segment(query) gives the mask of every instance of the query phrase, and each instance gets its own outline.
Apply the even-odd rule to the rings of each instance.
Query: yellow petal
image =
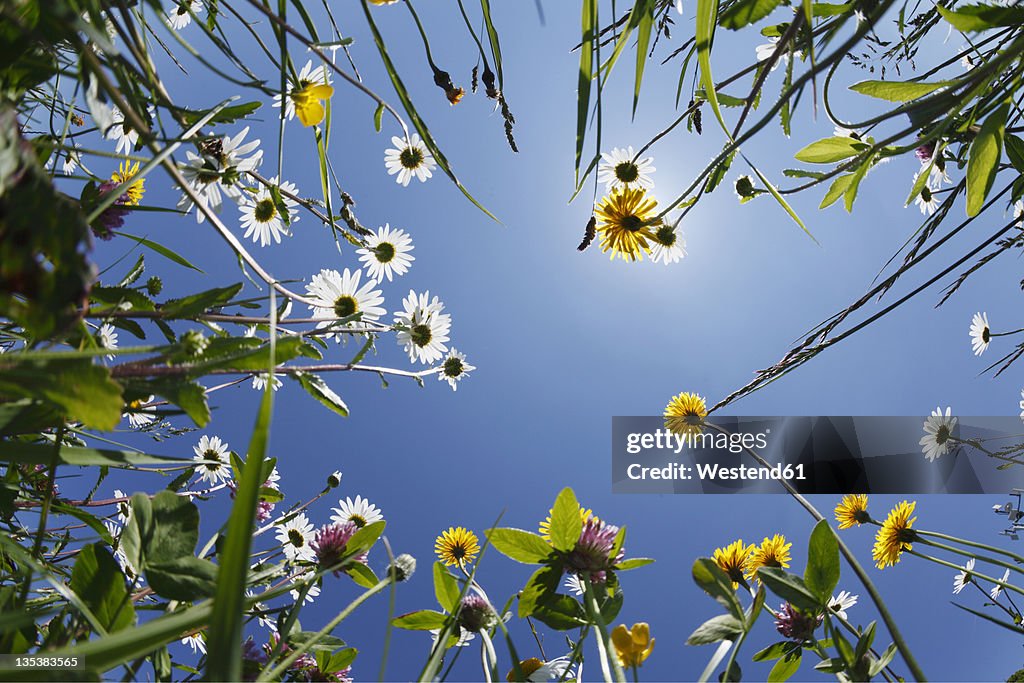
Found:
[[[632,641],[637,646],[636,650],[641,650],[646,647],[650,639],[649,626],[646,622],[642,622],[640,623],[635,623],[631,631]]]
[[[300,101],[296,100],[295,105],[296,113],[301,123],[307,127],[319,124],[323,121],[325,114],[325,110],[318,100],[306,100]]]
[[[639,660],[638,664],[644,662],[652,652],[656,639],[651,638],[648,646],[641,652],[639,656]]]
[[[626,660],[631,653],[633,644],[630,633],[624,625],[620,624],[611,632],[611,638],[620,656],[620,659]]]
[[[318,100],[325,100],[330,98],[333,96],[334,90],[332,86],[324,84],[319,85],[306,86],[308,87],[303,90],[304,94]]]

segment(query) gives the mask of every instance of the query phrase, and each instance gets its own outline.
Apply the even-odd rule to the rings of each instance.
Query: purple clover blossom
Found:
[[[270,518],[275,506],[274,504],[266,501],[259,501],[257,505],[256,517],[257,521],[261,523],[266,521]]]
[[[801,642],[812,638],[815,630],[822,622],[823,617],[803,612],[787,602],[781,606],[775,622],[777,630],[780,634],[792,640]]]
[[[496,624],[497,616],[487,600],[475,593],[467,594],[462,600],[459,609],[459,625],[464,629],[471,632],[479,632],[490,628]]]
[[[579,539],[567,559],[567,565],[570,571],[578,575],[589,574],[593,583],[602,583],[606,577],[606,571],[623,558],[624,552],[621,548],[615,557],[611,557],[619,528],[592,517],[584,522]]]
[[[267,662],[267,656],[263,649],[255,643],[251,636],[243,643],[242,654],[242,681],[256,681],[260,672]]]
[[[932,141],[920,146],[915,150],[915,154],[922,164],[927,163],[931,160],[935,151],[936,145],[935,141]]]
[[[128,194],[124,193],[116,199],[112,205],[105,209],[91,226],[93,232],[99,239],[108,240],[113,237],[113,230],[123,226],[125,217],[130,210],[124,206],[129,202]],[[98,191],[101,198],[113,191],[119,184],[112,181],[105,181],[98,186]]]
[[[359,528],[352,521],[342,523],[333,523],[320,528],[316,533],[314,538],[310,545],[315,552],[319,566],[324,569],[336,566],[346,554],[345,550],[348,542]],[[351,559],[357,562],[366,564],[367,554],[365,552]],[[334,569],[334,576],[340,576],[340,569]]]

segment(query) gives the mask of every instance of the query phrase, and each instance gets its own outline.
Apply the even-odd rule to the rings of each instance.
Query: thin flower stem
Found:
[[[919,538],[917,542],[939,549],[966,557],[974,559],[1014,571],[1020,574],[1024,574],[1024,569],[1012,564],[992,558],[972,553],[971,552],[948,545],[928,540],[924,538]]]
[[[585,574],[581,580],[584,585],[586,606],[592,624],[596,627],[598,634],[597,642],[603,675],[606,683],[612,683],[612,672],[609,668],[609,664],[614,671],[614,680],[620,683],[625,683],[625,677],[617,655],[613,656],[610,652],[607,629],[600,612],[589,572]]]
[[[310,372],[341,372],[350,371],[367,372],[413,378],[422,378],[437,374],[442,368],[430,368],[418,371],[409,371],[379,366],[371,366],[355,364],[321,364],[301,366],[277,366],[273,373],[280,374],[293,375]],[[187,366],[142,366],[126,364],[111,368],[111,376],[120,378],[127,377],[144,377],[185,375],[196,370]],[[221,368],[205,370],[205,375],[229,375],[233,374],[256,375],[264,371]]]
[[[965,571],[963,567],[939,558],[925,554],[915,550],[910,549],[903,551],[910,554],[960,572]],[[1002,587],[1007,590],[1011,590],[1019,594],[1024,595],[1024,590],[1014,585],[981,573],[972,570],[969,574],[973,577],[977,577]]]
[[[925,681],[926,678],[876,587],[856,557],[830,524],[829,526],[842,554],[867,591],[901,655],[914,678],[919,681]],[[791,496],[810,514],[818,521],[825,520],[824,516],[786,480],[782,478],[780,482]],[[744,446],[744,450],[761,465],[771,468],[770,463],[752,449]],[[712,423],[704,423],[709,427],[723,434],[730,433],[720,426]]]
[[[496,675],[497,667],[497,655],[490,637],[486,629],[481,629],[478,633],[481,638],[482,644],[482,655],[486,682],[491,683]]]
[[[971,580],[970,583],[982,594],[983,598],[990,600],[992,604],[1004,611],[1011,619],[1016,617],[1015,613],[1007,607],[996,600],[991,598],[991,595],[984,590],[976,581]]]

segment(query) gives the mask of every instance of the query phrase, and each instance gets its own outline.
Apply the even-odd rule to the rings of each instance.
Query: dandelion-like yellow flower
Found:
[[[435,551],[439,559],[448,566],[455,565],[464,566],[464,564],[473,562],[480,549],[477,536],[473,532],[461,527],[451,527],[436,538]]]
[[[916,506],[916,502],[909,502],[904,500],[892,509],[877,533],[872,555],[878,569],[883,569],[888,566],[893,566],[899,562],[903,551],[912,549],[912,541],[916,540],[916,535],[911,528],[917,517],[911,517]]]
[[[547,517],[543,521],[539,523],[539,533],[543,540],[550,543],[550,527],[553,513],[553,509],[550,509]],[[586,523],[592,516],[595,521],[599,519],[593,515],[592,509],[585,509],[581,507],[579,511],[581,522]]]
[[[793,543],[787,543],[784,535],[776,534],[771,538],[765,537],[760,546],[754,548],[747,560],[745,567],[745,574],[749,581],[757,578],[757,570],[762,567],[771,567],[788,568],[791,557],[789,551]]]
[[[846,529],[870,521],[870,517],[867,512],[868,498],[867,494],[853,494],[844,496],[840,503],[834,508],[834,514],[837,521],[839,529]]]
[[[752,544],[747,544],[740,539],[723,548],[717,548],[714,552],[712,558],[716,563],[733,581],[733,588],[736,589],[744,577],[744,568],[750,556],[757,548]]]
[[[119,184],[132,181],[137,175],[139,171],[139,162],[132,163],[127,161],[122,161],[119,166],[118,171],[111,174],[111,182]],[[140,204],[145,192],[144,184],[146,178],[139,178],[128,186],[127,190],[124,193],[126,200],[125,204],[129,206],[136,206]]]
[[[653,198],[649,198],[643,188],[627,189],[617,189],[602,199],[596,208],[595,213],[599,223],[597,229],[600,236],[600,247],[603,252],[611,251],[612,260],[618,255],[625,260],[633,261],[642,260],[644,253],[650,253],[651,247],[648,240],[655,241],[655,234],[651,229],[661,223],[655,220],[657,202]]]
[[[700,423],[708,414],[705,399],[695,393],[685,392],[674,396],[666,407],[663,414],[665,427],[677,435],[697,434],[702,430]]]
[[[307,127],[319,124],[325,119],[325,106],[321,103],[333,97],[334,90],[332,86],[322,83],[307,83],[290,94],[294,104],[296,114],[303,125]]]
[[[655,640],[650,637],[649,627],[647,623],[642,622],[633,624],[632,629],[627,629],[625,625],[621,624],[615,627],[611,634],[611,638],[621,664],[625,667],[636,667],[641,665],[648,657],[653,649]]]

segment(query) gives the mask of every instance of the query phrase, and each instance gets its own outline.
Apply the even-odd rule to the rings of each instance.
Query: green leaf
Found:
[[[743,631],[743,624],[731,614],[722,614],[711,618],[699,626],[686,640],[686,645],[702,645],[727,640],[735,640]]]
[[[894,658],[898,651],[898,650],[894,642],[884,651],[879,659],[873,661],[869,669],[869,675],[873,677],[881,672]]]
[[[863,161],[852,175],[849,185],[844,193],[844,207],[848,213],[852,212],[853,205],[856,198],[860,183],[863,179],[872,165],[872,159],[868,158]]]
[[[349,413],[347,405],[340,396],[331,389],[322,378],[315,374],[307,372],[292,372],[289,376],[296,381],[315,399],[332,411],[343,417],[347,417]]]
[[[170,300],[163,304],[161,310],[165,318],[188,318],[204,313],[207,309],[220,307],[228,303],[241,291],[243,284],[237,283],[227,287],[214,288],[209,290],[177,299]]]
[[[376,107],[373,117],[373,121],[376,132],[381,132],[382,128],[382,119],[385,108],[383,102]]]
[[[366,565],[359,562],[353,562],[344,568],[344,572],[358,585],[364,588],[373,588],[380,580],[373,571]]]
[[[162,245],[145,238],[118,231],[119,236],[131,239],[176,263],[201,273],[205,272],[172,250]]]
[[[480,0],[481,10],[482,16],[487,33],[493,59],[495,63],[495,69],[497,77],[499,90],[503,90],[503,76],[502,57],[498,33],[493,23],[489,0]]]
[[[216,565],[207,560],[190,555],[171,560],[155,562],[149,561],[146,568],[146,578],[149,585],[157,595],[169,599],[189,602],[212,596],[216,591],[217,570]]]
[[[822,139],[809,144],[796,153],[795,158],[806,163],[825,164],[832,163],[856,156],[864,150],[868,149],[869,145],[847,136],[836,136]]]
[[[788,203],[763,173],[746,159],[745,159],[752,170],[758,177],[767,190],[781,207],[782,207],[794,222],[817,244],[818,242],[800,218]]]
[[[179,108],[179,112],[187,126],[192,126],[214,111],[220,109],[207,122],[208,124],[227,123],[232,123],[253,113],[261,107],[262,103],[257,101],[223,107],[219,107],[203,110],[194,110]]]
[[[791,653],[779,659],[770,671],[767,679],[769,683],[780,683],[786,681],[794,675],[800,667],[802,656],[802,650],[798,648]]]
[[[538,535],[527,531],[511,528],[496,528],[487,532],[487,536],[490,542],[499,552],[516,561],[527,564],[540,564],[547,560],[552,553],[552,547]]]
[[[721,127],[731,139],[728,129],[722,116],[712,73],[710,57],[717,19],[718,0],[697,0],[697,6],[695,36],[700,74],[700,82],[703,87],[709,103]]]
[[[98,542],[83,547],[77,555],[71,576],[70,587],[84,602],[107,631],[114,632],[127,628],[134,623],[135,615],[134,606],[127,588],[125,577],[109,551]]]
[[[1019,173],[1024,173],[1024,140],[1013,134],[1006,134],[1004,140],[1007,156],[1014,167]]]
[[[782,0],[741,0],[731,5],[722,13],[719,23],[724,29],[737,30],[765,18],[781,4]]]
[[[892,102],[905,102],[915,100],[955,83],[955,81],[941,81],[928,83],[922,82],[910,82],[867,80],[851,85],[849,89],[864,95]]]
[[[435,562],[433,570],[434,588],[435,596],[440,606],[446,611],[453,614],[455,613],[459,604],[461,592],[458,582],[454,576],[448,571],[443,563],[439,562]]]
[[[82,466],[132,468],[141,465],[156,465],[179,466],[190,463],[192,459],[185,459],[128,451],[61,446],[58,455],[58,462],[62,464]],[[51,444],[36,444],[10,440],[0,441],[0,461],[36,465],[48,465],[53,457],[55,447]]]
[[[177,378],[158,378],[147,383],[150,391],[165,398],[170,402],[180,407],[193,421],[198,428],[207,425],[211,417],[205,389],[198,383]]]
[[[744,613],[737,597],[731,580],[713,559],[707,558],[697,558],[692,567],[692,576],[697,585],[728,610],[731,615],[738,621],[743,621]]]
[[[1001,155],[1006,119],[1009,107],[1005,103],[990,114],[982,124],[979,132],[970,146],[966,175],[966,210],[968,216],[975,216],[980,212],[995,180]]]
[[[1016,27],[1024,23],[1024,8],[1016,6],[1010,7],[1004,7],[982,4],[960,6],[954,11],[938,5],[934,6],[942,17],[956,29],[963,32],[978,32],[993,28],[1007,26]]]
[[[810,536],[808,551],[808,558],[804,576],[804,581],[808,589],[813,593],[823,602],[827,604],[840,579],[840,559],[838,543],[834,533],[826,520],[821,520],[815,526]]]
[[[824,608],[827,600],[822,601],[811,592],[800,577],[786,572],[782,568],[774,567],[760,567],[757,572],[758,576],[772,592],[802,610],[812,611],[818,611]]]
[[[585,139],[590,101],[591,86],[593,79],[593,63],[594,43],[597,31],[597,0],[583,0],[581,16],[581,41],[577,93],[577,119],[576,132],[575,167],[576,183],[579,183],[580,167]]]
[[[792,651],[794,647],[799,647],[799,645],[789,640],[777,642],[761,650],[753,655],[752,660],[756,662],[765,661],[769,661],[777,659]]]
[[[359,554],[369,551],[379,538],[383,532],[386,526],[386,522],[382,520],[363,526],[357,530],[345,545],[345,554]]]
[[[837,176],[831,184],[818,209],[824,209],[836,202],[839,198],[843,197],[853,181],[854,173]]]
[[[534,613],[538,604],[549,601],[555,593],[562,575],[562,567],[551,565],[545,565],[536,571],[530,578],[520,594],[519,599],[518,614],[520,618],[526,618]]]
[[[615,569],[621,571],[625,571],[637,568],[651,564],[655,562],[655,560],[651,558],[631,558],[621,562],[615,566]]]
[[[409,630],[431,630],[443,628],[450,615],[446,615],[436,611],[430,610],[421,610],[396,617],[391,623],[396,627]]]
[[[972,609],[957,603],[950,603],[955,606],[983,619],[1000,626],[1019,635],[1024,633],[1024,627],[1017,624],[995,618],[990,615],[980,611]]]
[[[86,359],[27,360],[16,363],[4,363],[0,357],[0,394],[41,399],[61,410],[66,418],[100,430],[113,430],[120,420],[123,403],[121,386],[110,378],[109,370]]]
[[[636,63],[635,68],[635,81],[633,97],[632,114],[634,118],[639,100],[639,95],[645,67],[648,57],[647,53],[650,45],[650,41],[654,20],[655,3],[651,0],[638,0],[636,6],[640,13],[637,24]]]
[[[558,594],[537,604],[532,616],[554,630],[563,631],[579,628],[587,623],[585,612],[581,604],[570,596]]]
[[[580,513],[580,506],[571,488],[567,487],[560,492],[555,501],[552,509],[550,529],[551,545],[554,549],[565,552],[571,551],[579,540],[583,524]]]

